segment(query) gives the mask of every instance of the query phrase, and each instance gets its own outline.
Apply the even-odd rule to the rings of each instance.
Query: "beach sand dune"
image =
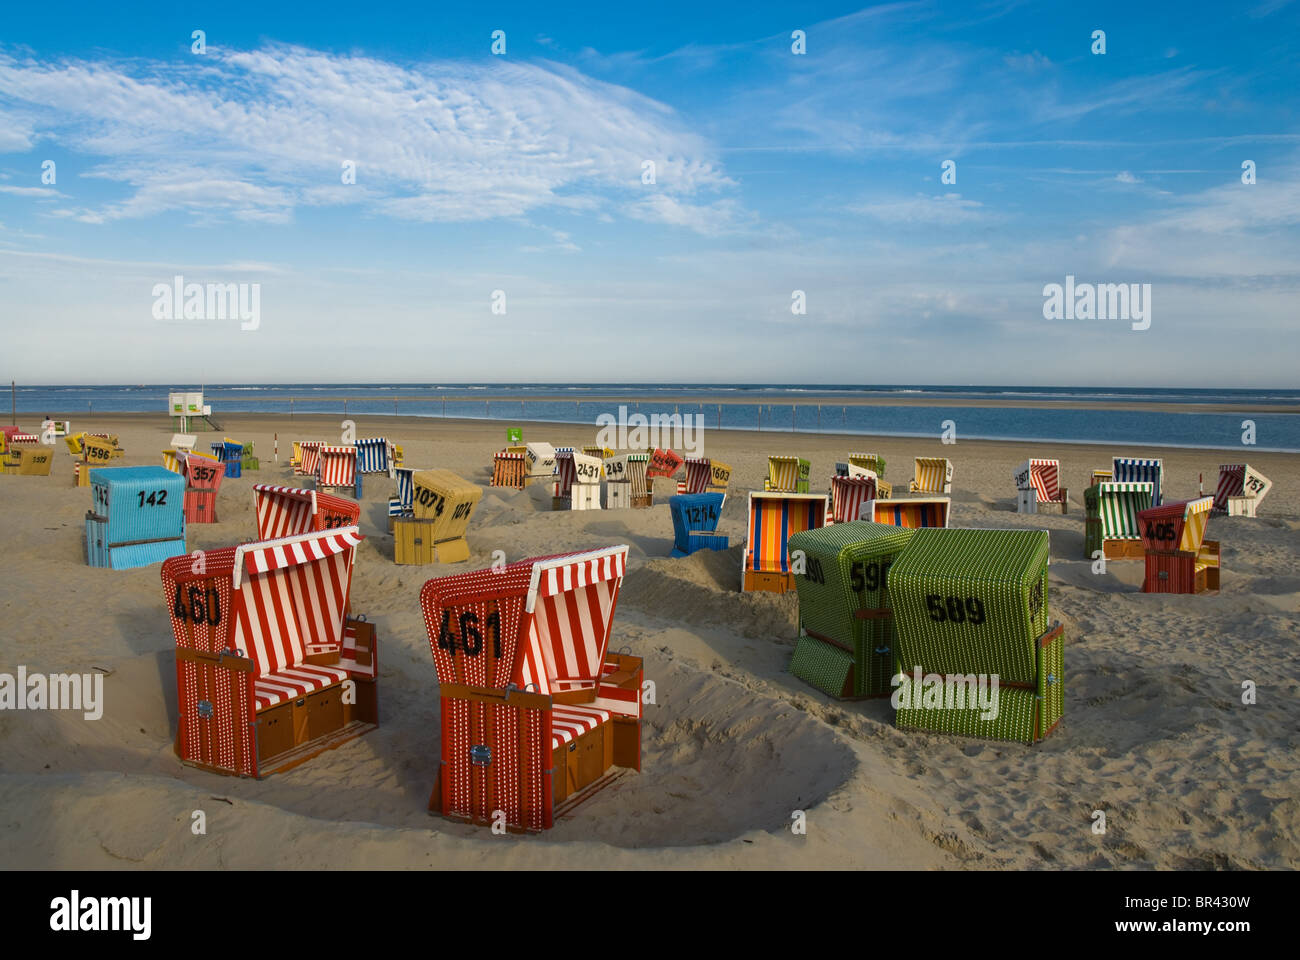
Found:
[[[105,703],[101,720],[66,711],[0,711],[0,863],[16,867],[537,867],[1292,868],[1300,866],[1300,654],[1300,458],[1293,455],[1000,443],[708,431],[705,451],[735,468],[720,528],[731,537],[731,550],[670,560],[672,528],[666,509],[552,513],[548,491],[487,490],[469,532],[470,563],[452,566],[394,566],[385,508],[392,481],[367,475],[352,605],[380,629],[381,728],[263,782],[227,778],[184,767],[172,751],[176,711],[173,642],[157,567],[117,572],[86,567],[82,531],[90,493],[72,487],[70,457],[61,449],[51,478],[0,477],[2,517],[0,672],[102,673]],[[798,621],[796,597],[738,593],[747,490],[761,488],[768,452],[811,458],[816,490],[851,449],[877,450],[889,459],[887,478],[905,488],[914,456],[947,456],[954,461],[953,525],[1049,529],[1052,536],[1051,611],[1067,630],[1066,716],[1057,733],[1036,747],[897,731],[887,701],[834,702],[787,673]],[[539,837],[499,836],[427,814],[439,748],[438,690],[417,594],[428,578],[487,566],[499,550],[509,559],[626,542],[631,556],[611,644],[643,657],[656,702],[646,707],[643,772],[625,775]],[[1163,455],[1170,500],[1214,490],[1219,462],[1247,459],[1275,481],[1261,518],[1212,519],[1209,535],[1223,543],[1223,590],[1215,596],[1141,595],[1141,562],[1112,562],[1101,576],[1083,558],[1082,487],[1112,455]],[[291,439],[337,437],[336,417],[227,417],[229,435],[256,442],[263,469],[222,486],[218,524],[190,527],[189,549],[223,547],[254,537],[252,482],[297,484],[286,466]],[[492,452],[503,445],[504,425],[487,422],[355,417],[359,436],[388,435],[404,445],[409,466],[447,468],[485,485]],[[1030,455],[1060,458],[1072,501],[1069,516],[1016,515],[1012,469]],[[128,464],[155,464],[172,431],[156,416],[118,415],[78,420],[76,427],[120,433]],[[578,445],[594,440],[595,427],[524,423],[525,437]],[[806,813],[807,835],[789,830],[795,811]],[[206,814],[206,835],[190,830],[195,810]],[[1241,702],[1247,680],[1258,686],[1255,705]],[[1106,811],[1106,834],[1092,832],[1096,810]]]

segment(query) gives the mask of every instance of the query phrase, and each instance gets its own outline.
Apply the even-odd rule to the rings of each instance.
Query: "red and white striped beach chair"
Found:
[[[1213,512],[1232,516],[1256,517],[1259,505],[1271,489],[1273,482],[1247,463],[1221,465],[1218,484],[1213,503]]]
[[[1060,464],[1058,460],[1030,459],[1017,468],[1014,474],[1017,491],[1017,513],[1068,512],[1067,490],[1059,487]]]
[[[829,522],[840,523],[855,521],[859,519],[862,503],[876,499],[877,483],[875,474],[864,477],[837,476],[832,478],[831,487],[831,514]]]
[[[362,475],[357,468],[357,447],[349,445],[324,445],[319,448],[316,476],[316,489],[348,489],[354,492],[356,499],[360,500],[362,495]]]
[[[429,808],[451,818],[485,825],[503,821],[509,829],[540,830],[614,776],[613,767],[640,769],[641,658],[609,652],[614,613],[625,568],[626,545],[577,554],[522,560],[507,567],[433,579],[424,584],[420,598],[441,691],[441,755],[438,779],[430,799]]]
[[[299,460],[294,470],[295,474],[312,477],[317,473],[321,448],[326,445],[324,441],[295,441],[299,449]]]
[[[314,490],[255,483],[253,488],[258,540],[266,540],[355,525],[359,523],[360,503]]]
[[[184,762],[220,773],[258,777],[286,769],[372,729],[378,724],[374,671],[357,660],[360,645],[374,662],[374,628],[363,621],[346,621],[356,545],[363,539],[355,526],[204,552],[201,563],[187,554],[163,562],[162,584],[175,638],[179,718],[176,751]],[[352,658],[342,659],[350,631]]]
[[[708,458],[686,458],[684,462],[686,474],[685,489],[678,492],[693,494],[711,492],[726,493],[731,474],[731,465]]]

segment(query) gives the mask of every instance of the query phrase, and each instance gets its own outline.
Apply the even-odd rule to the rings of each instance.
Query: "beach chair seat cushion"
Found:
[[[260,711],[290,699],[296,699],[347,679],[347,670],[341,667],[309,664],[304,663],[258,676],[254,683],[255,708]]]
[[[608,711],[593,707],[574,705],[557,705],[552,708],[552,750],[574,740],[610,720],[611,715]]]

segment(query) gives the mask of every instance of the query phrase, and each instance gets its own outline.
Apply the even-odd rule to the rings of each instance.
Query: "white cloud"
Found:
[[[1120,183],[1129,184],[1138,184],[1143,182],[1142,180],[1129,171],[1125,170],[1117,173],[1114,179]]]
[[[12,137],[11,149],[22,149],[36,134],[104,159],[86,175],[121,182],[127,197],[71,213],[81,220],[103,221],[183,210],[202,217],[272,222],[288,220],[297,204],[365,203],[390,216],[427,221],[460,221],[519,216],[544,207],[617,210],[640,185],[642,161],[655,160],[658,186],[684,214],[663,222],[705,222],[712,200],[692,216],[697,196],[732,187],[705,140],[689,132],[669,108],[630,90],[592,79],[559,64],[441,62],[404,66],[372,58],[341,56],[274,45],[251,52],[210,52],[202,65],[21,61],[0,55],[0,99],[29,109],[39,124]],[[356,190],[340,183],[341,163],[356,162]]]

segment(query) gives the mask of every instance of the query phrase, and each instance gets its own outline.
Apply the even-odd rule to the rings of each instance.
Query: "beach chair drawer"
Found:
[[[315,739],[340,730],[344,724],[344,712],[342,700],[342,684],[336,684],[309,695],[306,699],[307,721],[307,734],[309,739]]]
[[[294,716],[292,702],[285,702],[261,711],[257,716],[257,745],[259,761],[264,761],[292,749],[295,745],[293,720]]]
[[[576,793],[598,780],[612,763],[612,726],[606,721],[564,746],[566,750],[566,776],[568,793]]]

